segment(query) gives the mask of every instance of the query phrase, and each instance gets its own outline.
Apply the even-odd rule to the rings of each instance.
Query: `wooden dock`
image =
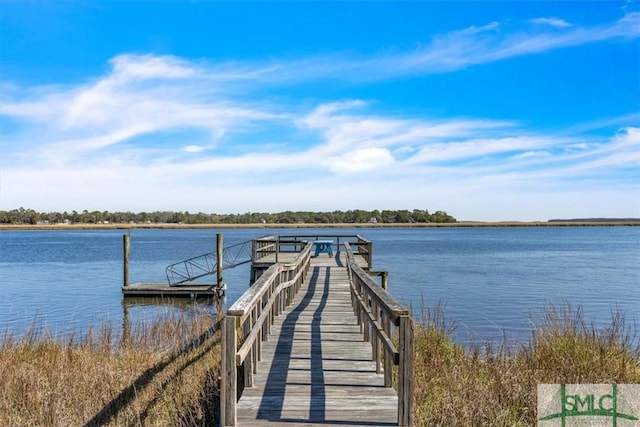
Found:
[[[358,236],[339,236],[344,240],[332,256],[322,253],[317,256],[311,256],[312,242],[271,238],[254,244],[253,266],[258,266],[259,271],[252,286],[227,310],[222,327],[221,406],[222,426],[413,426],[413,321],[408,310],[386,291],[386,272],[382,286],[371,278],[384,272],[371,272],[371,243]],[[280,253],[283,241],[299,248],[298,254]],[[349,243],[346,237],[358,237]]]
[[[397,426],[397,395],[394,389],[384,387],[384,376],[376,373],[371,344],[365,342],[351,304],[349,279],[346,267],[339,267],[336,258],[322,255],[312,259],[310,273],[290,307],[281,314],[273,325],[269,341],[263,344],[262,359],[259,363],[252,388],[245,388],[238,404],[238,424],[247,426],[278,425],[312,425],[333,426],[356,425]],[[343,255],[341,265],[347,263]]]
[[[168,283],[129,283],[128,265],[129,253],[129,235],[123,236],[124,257],[122,290],[125,297],[191,298],[218,297],[223,290],[222,269],[251,262],[250,287],[227,309],[221,324],[221,365],[220,412],[222,426],[413,426],[413,361],[414,353],[413,322],[409,309],[395,299],[387,290],[387,272],[372,270],[372,243],[360,235],[327,235],[266,236],[223,249],[221,234],[217,239],[217,251],[175,263],[166,268]],[[218,280],[216,285],[195,284],[195,279],[216,272]],[[381,277],[379,284],[373,277]]]

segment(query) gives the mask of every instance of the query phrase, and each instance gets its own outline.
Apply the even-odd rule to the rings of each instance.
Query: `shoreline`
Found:
[[[491,222],[462,221],[454,223],[358,223],[310,224],[306,223],[286,224],[187,224],[165,223],[141,224],[120,223],[100,224],[0,224],[0,230],[114,230],[121,229],[125,230],[138,229],[304,229],[315,228],[320,229],[345,228],[443,228],[506,227],[580,227],[611,226],[640,226],[640,221],[590,221],[581,222],[565,221],[543,222],[525,222],[513,221]]]

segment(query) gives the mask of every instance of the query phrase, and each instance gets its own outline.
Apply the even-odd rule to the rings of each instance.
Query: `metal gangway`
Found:
[[[169,286],[177,286],[210,275],[217,274],[218,270],[218,251],[207,253],[172,264],[166,267],[165,271]],[[252,241],[248,241],[225,247],[222,251],[221,262],[221,270],[233,268],[240,265],[248,263],[252,261]]]

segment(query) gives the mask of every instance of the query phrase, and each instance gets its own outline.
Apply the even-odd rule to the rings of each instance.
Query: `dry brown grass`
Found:
[[[160,319],[149,325],[137,328],[125,337],[115,339],[112,329],[105,327],[97,333],[90,332],[83,338],[70,337],[64,340],[56,340],[46,333],[34,330],[23,340],[18,341],[8,336],[0,345],[0,426],[134,425],[210,425],[215,422],[218,394],[219,338],[214,329],[214,320],[206,312],[193,318],[174,317]]]
[[[483,348],[467,349],[451,341],[451,329],[445,322],[441,309],[425,310],[425,323],[416,329],[415,400],[417,426],[536,426],[537,383],[640,383],[640,352],[634,332],[636,327],[628,328],[621,313],[615,313],[609,325],[600,329],[587,324],[581,310],[565,306],[559,308],[549,305],[539,319],[534,319],[537,326],[529,343],[513,350],[502,347],[495,348],[488,344]]]
[[[0,344],[0,426],[60,426],[77,425],[184,426],[217,425],[219,357],[219,336],[214,330],[214,320],[206,313],[187,319],[180,317],[164,318],[130,332],[126,338],[116,338],[109,327],[80,339],[71,336],[62,342],[36,330],[19,342],[7,336]],[[416,328],[415,389],[415,418],[417,426],[527,426],[536,424],[536,392],[538,383],[640,383],[640,350],[634,327],[626,327],[623,316],[615,312],[609,325],[599,328],[587,324],[580,309],[548,306],[540,318],[535,320],[536,327],[530,342],[517,348],[494,347],[488,344],[481,348],[468,349],[451,341],[452,327],[445,321],[442,309],[425,310],[423,323]]]

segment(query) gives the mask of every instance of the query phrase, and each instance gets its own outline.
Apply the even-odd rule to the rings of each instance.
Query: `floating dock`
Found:
[[[171,286],[167,283],[137,283],[122,287],[123,297],[143,297],[176,298],[213,298],[218,296],[218,288],[214,285],[191,285]]]

